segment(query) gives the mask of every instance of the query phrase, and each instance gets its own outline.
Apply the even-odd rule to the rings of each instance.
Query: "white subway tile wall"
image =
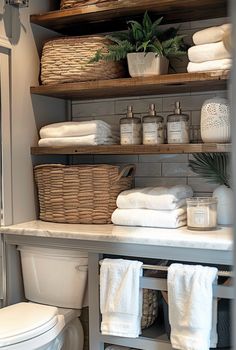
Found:
[[[191,125],[200,126],[200,110],[203,102],[207,99],[216,96],[227,97],[227,91],[209,91],[207,92],[177,94],[153,96],[143,96],[127,98],[117,98],[100,100],[84,101],[75,101],[72,105],[72,116],[73,120],[82,120],[101,119],[107,122],[112,126],[114,130],[119,130],[119,122],[120,118],[125,116],[127,105],[132,104],[136,115],[141,117],[147,114],[149,103],[155,103],[157,112],[166,118],[168,114],[172,113],[174,108],[174,101],[180,100],[183,112],[189,113]],[[121,165],[132,163],[136,165],[135,185],[138,187],[164,185],[169,186],[177,184],[189,184],[193,188],[195,195],[200,196],[210,195],[217,185],[208,183],[203,179],[197,176],[188,168],[188,161],[191,155],[169,155],[124,155],[109,155],[77,156],[73,157],[73,164],[86,163],[105,163]],[[229,22],[228,18],[215,19],[179,24],[181,34],[186,34],[186,41],[192,45],[192,34],[196,31],[204,28]],[[186,72],[187,58],[185,57],[183,61],[175,60],[172,62],[177,72]]]

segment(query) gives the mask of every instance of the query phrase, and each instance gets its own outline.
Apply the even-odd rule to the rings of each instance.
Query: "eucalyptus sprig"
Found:
[[[96,62],[100,60],[106,60],[119,61],[126,58],[128,53],[139,52],[143,52],[145,53],[152,52],[159,56],[164,56],[168,58],[185,55],[187,46],[183,42],[184,35],[177,35],[179,28],[170,28],[163,30],[160,29],[160,24],[162,21],[163,17],[160,18],[152,22],[147,12],[145,12],[142,22],[131,20],[127,22],[128,26],[128,30],[125,32],[118,32],[106,37],[113,43],[107,45],[107,53],[102,50],[98,50],[90,62]]]

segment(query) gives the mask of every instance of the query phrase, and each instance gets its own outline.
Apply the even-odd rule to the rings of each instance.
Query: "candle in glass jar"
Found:
[[[217,199],[215,198],[203,197],[197,197],[195,198],[187,199],[187,225],[189,229],[194,230],[211,230],[216,228],[217,220]]]

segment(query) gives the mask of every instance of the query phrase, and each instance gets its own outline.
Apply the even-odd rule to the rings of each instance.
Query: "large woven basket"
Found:
[[[131,188],[135,169],[134,165],[127,165],[120,171],[119,166],[107,165],[79,165],[69,166],[58,164],[49,164],[35,166],[34,171],[35,178],[38,190],[38,195],[40,210],[40,220],[63,223],[100,224],[106,224],[111,223],[111,216],[116,207],[116,201],[117,197],[120,192]]]
[[[159,305],[158,298],[158,291],[156,290],[147,289],[143,289],[143,302],[142,309],[141,328],[144,329],[150,327],[155,321],[158,315],[158,303]]]
[[[108,61],[100,60],[99,62],[89,63],[92,58],[98,50],[106,51],[106,45],[110,41],[104,36],[99,35],[95,36],[90,36],[76,37],[78,36],[58,38],[48,41],[44,44],[41,59],[41,84],[53,84],[71,82],[75,82],[95,80],[99,80],[119,78],[125,76],[126,72],[123,62]]]
[[[97,5],[105,3],[111,3],[119,1],[117,0],[61,0],[60,7],[62,9],[64,9],[74,7],[81,7],[90,5],[94,5],[97,4]]]

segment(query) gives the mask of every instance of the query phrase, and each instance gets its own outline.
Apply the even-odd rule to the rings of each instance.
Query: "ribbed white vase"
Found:
[[[203,142],[208,143],[226,143],[230,142],[231,135],[230,118],[230,109],[228,99],[223,98],[214,97],[216,98],[209,99],[204,102],[201,109],[201,135]]]
[[[224,185],[221,185],[215,189],[213,193],[213,197],[216,197],[218,201],[217,206],[217,218],[218,224],[225,225],[232,225],[234,222],[234,201],[233,190]]]

